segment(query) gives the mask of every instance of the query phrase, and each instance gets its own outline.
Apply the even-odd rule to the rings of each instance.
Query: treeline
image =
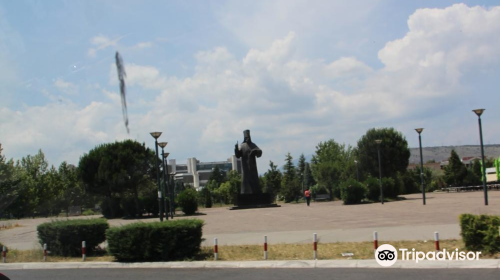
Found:
[[[42,216],[53,216],[67,210],[71,205],[82,205],[93,210],[94,204],[99,200],[94,196],[86,193],[83,185],[78,179],[76,167],[65,162],[61,163],[59,167],[49,166],[44,154],[41,150],[35,155],[29,155],[15,162],[12,159],[6,160],[5,156],[0,153],[0,218],[16,218]]]
[[[136,217],[145,214],[158,215],[158,187],[156,181],[156,163],[161,164],[161,160],[155,161],[155,153],[143,144],[130,140],[99,145],[81,157],[77,167],[63,162],[58,168],[50,166],[41,150],[34,156],[29,155],[16,162],[7,159],[0,153],[0,218],[15,218],[45,216],[56,216],[62,213],[68,214],[68,209],[72,206],[80,206],[87,210],[85,214],[93,214],[93,209],[100,209],[105,217]],[[175,186],[176,191],[182,191],[183,184]],[[161,184],[165,183],[162,178]]]
[[[0,218],[16,218],[67,214],[70,206],[80,206],[86,210],[85,214],[93,214],[92,209],[99,208],[105,217],[134,217],[159,214],[158,198],[157,171],[163,172],[161,160],[156,158],[154,151],[135,141],[124,141],[99,145],[81,157],[77,167],[64,162],[57,167],[49,164],[41,150],[35,155],[29,155],[17,161],[5,159],[0,146]],[[380,200],[379,157],[384,198],[395,199],[398,195],[421,192],[420,168],[408,170],[410,153],[405,136],[392,128],[373,128],[361,137],[355,147],[338,143],[333,138],[318,144],[309,163],[301,154],[296,167],[289,152],[285,157],[285,163],[281,170],[271,160],[267,172],[259,178],[262,192],[270,193],[279,200],[290,202],[300,199],[305,189],[309,188],[314,196],[318,194],[328,194],[331,199],[342,199],[346,204]],[[214,203],[232,204],[241,186],[241,175],[234,171],[225,172],[215,167],[207,184],[202,190],[195,192],[191,186],[170,179],[165,182],[161,173],[160,188],[169,187],[176,195],[187,189],[195,204],[211,208]],[[452,150],[448,164],[442,172],[424,168],[423,175],[427,192],[449,186],[479,185],[482,181],[481,165],[478,159],[467,169],[456,153]],[[493,167],[493,159],[486,159],[486,167]],[[383,140],[378,145],[375,140]]]
[[[271,161],[271,169],[263,176],[266,186],[273,186],[273,191],[278,194],[278,198],[290,203],[302,197],[305,189],[310,188],[313,197],[319,194],[328,194],[331,200],[338,199],[343,199],[345,203],[359,202],[363,200],[376,201],[380,200],[379,167],[378,151],[380,150],[380,164],[382,172],[382,183],[384,190],[384,196],[388,198],[395,198],[399,195],[418,191],[418,187],[415,183],[415,172],[407,170],[410,154],[407,141],[403,135],[392,128],[384,128],[380,129],[370,129],[358,142],[356,147],[339,143],[332,139],[318,144],[310,162],[306,161],[304,155],[300,155],[298,165],[294,166],[292,157],[289,152],[285,158],[285,162],[282,172],[277,169]],[[379,147],[375,140],[382,140]]]
[[[274,163],[270,161],[270,168],[261,179],[265,191],[277,194],[277,198],[286,202],[295,201],[303,197],[303,191],[309,187],[313,196],[320,194],[328,194],[331,200],[336,199],[342,199],[345,204],[380,201],[380,185],[382,184],[384,199],[395,199],[402,194],[421,193],[421,173],[425,184],[426,191],[430,192],[449,186],[478,185],[482,183],[481,163],[477,159],[469,169],[463,164],[455,151],[451,152],[448,165],[441,171],[432,170],[424,166],[422,173],[419,165],[414,169],[408,169],[410,154],[407,141],[401,133],[391,128],[369,129],[358,141],[356,147],[338,143],[333,139],[318,144],[310,162],[306,161],[304,155],[300,155],[297,166],[294,166],[293,157],[288,153],[285,157],[285,163],[281,172]],[[486,159],[485,167],[493,167],[494,160]],[[375,140],[382,140],[379,145]],[[379,168],[379,151],[380,153],[380,171]]]

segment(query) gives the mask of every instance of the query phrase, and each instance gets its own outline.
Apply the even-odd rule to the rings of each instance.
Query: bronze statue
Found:
[[[262,157],[262,150],[256,145],[251,141],[250,132],[249,130],[244,130],[244,139],[240,147],[238,147],[238,142],[235,146],[235,156],[238,158],[242,158],[242,173],[241,194],[260,194],[261,190],[259,186],[259,180],[256,161],[256,157]]]

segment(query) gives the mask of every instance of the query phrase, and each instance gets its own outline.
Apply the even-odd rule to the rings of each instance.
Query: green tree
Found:
[[[21,187],[23,191],[21,192],[16,200],[12,205],[19,218],[25,215],[37,216],[40,215],[47,215],[48,211],[47,206],[52,195],[52,191],[49,184],[49,165],[43,152],[40,149],[37,154],[33,156],[29,155],[17,162],[17,166],[20,170]]]
[[[216,182],[218,186],[222,183],[225,182],[226,177],[224,172],[220,170],[221,169],[217,166],[214,167],[209,178],[209,181],[214,181]]]
[[[467,169],[460,159],[457,153],[453,149],[448,160],[449,164],[444,168],[445,173],[444,176],[444,180],[448,185],[459,186],[463,184],[467,176]]]
[[[340,182],[341,165],[340,167],[337,162],[322,162],[315,165],[315,172],[318,183],[328,189],[330,196],[330,200],[333,200],[335,197],[340,198],[340,189],[334,187]]]
[[[297,176],[296,169],[293,163],[293,158],[289,152],[286,156],[283,175],[281,183],[281,194],[284,198],[286,203],[290,202],[297,199],[301,195],[300,190],[300,185]]]
[[[472,171],[478,178],[482,178],[482,165],[480,160],[479,159],[475,159],[473,162],[472,167]]]
[[[402,190],[402,193],[407,194],[413,193],[417,193],[421,192],[421,187],[420,166],[417,165],[414,169],[410,169],[401,175],[404,182],[404,190]],[[423,171],[423,177],[426,189],[430,187],[435,176],[430,168],[424,166]]]
[[[300,181],[301,186],[304,185],[305,172],[306,164],[306,160],[304,154],[301,154],[299,158],[297,169],[298,177],[299,183]]]
[[[18,168],[14,165],[14,161],[11,159],[7,161],[4,155],[2,155],[2,149],[0,143],[0,219],[7,213],[11,213],[13,209],[7,210],[12,203],[14,203],[21,193],[23,192],[20,179],[19,172]]]
[[[314,178],[319,184],[324,186],[329,190],[331,198],[337,197],[340,198],[340,190],[339,186],[340,182],[344,181],[350,178],[355,178],[356,174],[356,169],[354,161],[355,151],[352,147],[337,143],[333,138],[325,142],[321,142],[316,146],[316,150],[311,161],[311,167]]]
[[[310,188],[315,185],[316,185],[316,181],[314,179],[313,174],[310,167],[310,164],[306,162],[304,172],[304,188]]]
[[[395,178],[398,172],[403,173],[406,171],[409,163],[410,151],[408,147],[408,144],[404,136],[393,128],[374,128],[367,131],[367,133],[358,141],[357,152],[360,170],[360,174],[365,178],[369,175],[373,177],[379,177],[379,168],[378,153],[377,151],[378,145],[374,140],[382,140],[380,147],[382,177],[391,177]]]
[[[83,155],[80,159],[78,170],[79,177],[84,184],[86,190],[94,194],[100,194],[106,197],[111,217],[116,217],[119,211],[116,207],[117,200],[128,195],[134,198],[136,209],[136,214],[141,212],[141,206],[139,200],[139,193],[141,188],[155,182],[156,168],[155,164],[161,164],[161,160],[157,159],[154,152],[143,144],[130,140],[100,145]]]
[[[265,182],[264,192],[269,193],[273,196],[280,192],[281,187],[282,175],[281,171],[279,170],[277,165],[276,165],[271,161],[270,160],[269,166],[269,170],[264,174]]]
[[[226,182],[224,183],[229,183],[228,190],[228,196],[229,200],[228,203],[234,203],[235,196],[240,193],[242,180],[241,174],[234,170],[231,170],[231,171],[227,173]]]
[[[212,198],[214,203],[218,202],[221,203],[222,203],[222,199],[221,195],[219,191],[219,184],[214,180],[209,180],[206,185],[204,189],[206,189],[208,190],[208,194],[211,196],[210,200],[207,196],[205,202],[205,206],[212,204]]]

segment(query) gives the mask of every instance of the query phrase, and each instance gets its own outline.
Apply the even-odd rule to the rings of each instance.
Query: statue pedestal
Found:
[[[281,207],[273,202],[273,198],[271,194],[265,193],[259,194],[240,194],[236,195],[235,200],[235,205],[228,210],[250,209],[255,208]]]

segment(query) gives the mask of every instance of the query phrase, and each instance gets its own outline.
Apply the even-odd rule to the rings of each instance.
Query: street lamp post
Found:
[[[157,174],[158,194],[159,211],[160,221],[163,221],[163,212],[161,200],[162,196],[162,192],[161,190],[159,169],[158,158],[158,144],[157,139],[161,136],[162,132],[150,132],[151,136],[155,138],[155,147],[156,155],[155,162]]]
[[[359,183],[359,175],[358,162],[359,161],[355,160],[354,161],[356,165],[357,180]]]
[[[421,133],[423,130],[423,128],[418,128],[416,129],[415,129],[419,135],[419,139],[420,157],[420,171],[421,185],[423,200],[423,205],[426,205],[425,186],[423,164],[422,143],[421,145]]]
[[[380,145],[382,142],[382,140],[375,140],[375,141],[377,144],[378,157],[379,167],[379,179],[380,189],[381,199],[381,203],[384,204],[384,200],[382,184],[381,179],[381,168]]]
[[[479,129],[480,139],[481,150],[482,168],[483,185],[484,193],[484,198],[485,204],[487,207],[488,203],[488,194],[486,184],[486,170],[484,158],[484,151],[483,142],[482,131],[481,116],[485,109],[476,109],[472,111],[478,116]]]
[[[166,173],[167,190],[169,195],[169,202],[171,219],[175,218],[174,217],[174,196],[174,186],[170,184],[170,180],[168,170],[168,164],[167,160],[168,160],[169,153],[167,152],[168,153],[163,153],[166,163],[165,167],[167,172]]]
[[[163,178],[163,187],[162,189],[163,197],[162,197],[165,214],[166,220],[168,220],[168,209],[167,205],[168,189],[166,178],[166,174],[167,172],[165,168],[165,158],[164,147],[167,146],[168,142],[161,142],[157,144],[161,147],[162,151],[162,158]]]

